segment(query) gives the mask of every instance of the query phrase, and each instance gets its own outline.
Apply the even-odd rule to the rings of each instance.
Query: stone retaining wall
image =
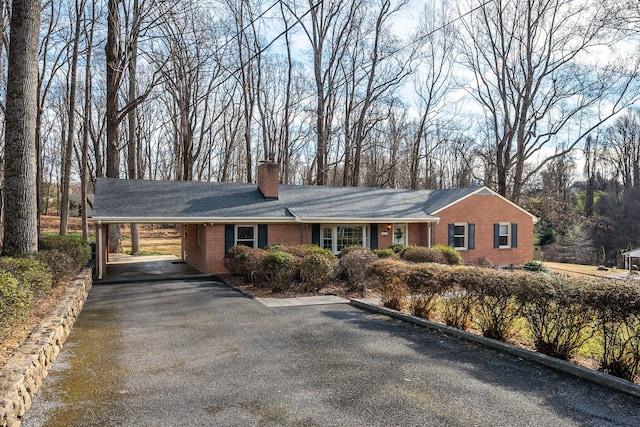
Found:
[[[50,368],[57,357],[76,319],[79,315],[92,286],[92,280],[91,269],[85,268],[77,275],[48,315],[32,332],[25,342],[0,371],[0,426],[19,426],[24,415],[31,406],[32,398],[40,388]]]

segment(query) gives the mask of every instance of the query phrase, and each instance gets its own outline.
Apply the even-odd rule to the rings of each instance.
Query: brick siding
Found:
[[[533,258],[533,224],[532,217],[498,196],[491,194],[475,194],[435,214],[440,218],[440,223],[433,225],[433,234],[432,245],[441,244],[448,245],[448,224],[457,223],[470,223],[475,224],[475,249],[461,250],[459,251],[465,263],[477,263],[480,258],[484,257],[490,260],[494,265],[521,264]],[[518,223],[517,248],[499,249],[494,249],[494,223]]]

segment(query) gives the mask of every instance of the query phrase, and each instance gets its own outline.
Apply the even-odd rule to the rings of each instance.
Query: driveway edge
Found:
[[[19,426],[24,415],[31,406],[32,398],[40,388],[44,379],[58,355],[76,320],[79,315],[92,287],[92,272],[90,268],[85,268],[76,275],[57,303],[39,325],[37,325],[26,340],[17,351],[0,370],[0,426]]]
[[[511,345],[503,342],[469,333],[469,332],[433,322],[414,316],[406,314],[387,308],[375,305],[356,299],[351,299],[350,305],[363,310],[401,320],[422,327],[482,345],[550,368],[561,371],[606,387],[635,396],[640,398],[640,386],[626,380],[593,370],[562,360],[529,350]]]

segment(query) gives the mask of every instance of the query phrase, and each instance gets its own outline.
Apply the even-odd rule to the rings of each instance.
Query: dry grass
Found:
[[[181,259],[181,237],[175,226],[171,225],[147,224],[139,224],[140,242],[140,249],[142,254],[161,254],[174,255]],[[55,216],[41,216],[41,228],[43,233],[54,232],[59,232],[59,217]],[[125,252],[131,252],[131,235],[129,225],[121,225],[122,246]],[[82,229],[81,218],[69,218],[68,227],[69,232],[80,233]],[[90,233],[94,233],[95,229],[92,223],[89,226]]]
[[[552,271],[564,273],[581,277],[588,276],[603,277],[618,273],[625,273],[626,271],[622,269],[609,268],[609,271],[601,271],[597,270],[597,266],[550,262],[544,262],[543,264]]]

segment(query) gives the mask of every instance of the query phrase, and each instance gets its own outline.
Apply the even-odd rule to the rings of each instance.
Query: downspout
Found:
[[[98,221],[98,254],[97,252],[98,260],[98,280],[102,280],[103,276],[103,232],[102,234],[103,228],[101,222],[102,221]]]

